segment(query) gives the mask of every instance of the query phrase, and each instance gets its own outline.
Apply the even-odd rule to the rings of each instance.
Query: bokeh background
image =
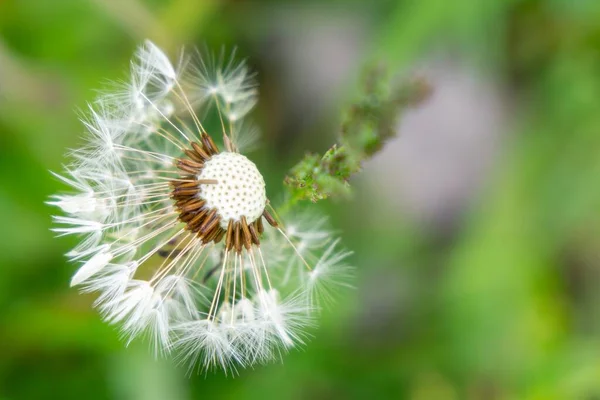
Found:
[[[256,2],[233,0],[0,0],[0,399],[129,399],[133,400],[238,399],[600,399],[600,3],[596,0],[509,0],[331,1],[293,0]],[[83,129],[76,116],[106,80],[124,78],[133,49],[145,38],[153,39],[173,56],[181,46],[236,47],[257,72],[261,85],[261,101],[253,116],[263,131],[264,146],[250,156],[263,166],[271,196],[281,193],[284,174],[307,150],[323,151],[334,141],[341,111],[352,99],[361,69],[370,62],[383,62],[398,78],[424,77],[434,89],[430,98],[418,107],[402,113],[397,136],[354,178],[355,196],[349,201],[333,201],[313,206],[329,213],[347,246],[354,250],[355,290],[341,293],[337,305],[326,311],[310,345],[285,357],[284,363],[244,370],[234,379],[215,373],[189,377],[169,360],[154,360],[143,342],[124,347],[115,328],[105,325],[90,307],[94,297],[79,295],[67,285],[75,266],[67,264],[62,254],[74,244],[74,239],[55,239],[50,231],[52,210],[43,202],[61,186],[48,170],[60,171],[66,149],[78,146]]]

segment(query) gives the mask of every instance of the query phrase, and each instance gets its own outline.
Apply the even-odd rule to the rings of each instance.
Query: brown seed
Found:
[[[206,202],[203,200],[197,199],[192,200],[186,203],[182,206],[180,208],[182,212],[190,212],[199,209],[204,206]]]
[[[190,198],[183,198],[181,199],[176,201],[175,203],[175,207],[180,208],[186,204],[190,201]]]
[[[262,222],[262,218],[260,216],[255,222],[257,229],[258,233],[261,235],[264,231],[264,227]]]
[[[188,173],[194,174],[198,174],[200,171],[200,169],[191,167],[185,164],[178,162],[177,161],[176,167],[181,170]]]
[[[199,144],[196,142],[192,142],[190,143],[196,153],[205,160],[211,159],[210,158],[210,157],[200,144]]]
[[[215,216],[216,212],[216,209],[210,209],[210,210],[206,216],[207,219],[211,219]]]
[[[249,226],[248,224],[249,231],[252,238],[252,242],[258,246],[259,244],[260,246],[260,240],[255,227],[255,224],[250,224]]]
[[[276,227],[278,227],[278,223],[277,222],[269,212],[265,209],[263,212],[263,216],[271,226]]]
[[[194,168],[198,169],[202,169],[204,166],[205,165],[201,162],[197,162],[193,160],[184,158],[182,159],[178,159],[178,163],[182,165],[185,165]]]
[[[194,218],[194,214],[190,213],[181,213],[179,217],[180,221],[187,223],[193,218]]]
[[[203,243],[208,243],[216,238],[219,233],[221,229],[218,225],[218,224],[210,228],[208,228],[204,234],[203,240]]]
[[[198,184],[198,181],[171,181],[170,184],[175,188],[197,188]]]
[[[207,152],[212,155],[213,154],[218,154],[219,150],[210,136],[206,134],[202,134],[201,136],[201,140]]]
[[[197,173],[195,173],[191,175],[182,175],[182,177],[180,178],[174,179],[170,181],[172,182],[196,182],[197,180]]]
[[[199,192],[197,188],[177,188],[173,190],[172,195],[176,197],[180,198],[184,196],[192,196]]]
[[[208,215],[206,220],[200,227],[200,231],[202,234],[206,234],[219,223],[220,217],[212,212],[216,212],[217,211],[213,209],[213,211]]]
[[[241,225],[243,236],[243,243],[246,249],[249,250],[251,246],[252,241],[251,234],[248,227],[245,216],[242,216],[241,221]]]
[[[184,152],[187,156],[195,161],[202,163],[206,160],[204,159],[194,150],[185,149]]]
[[[199,227],[204,221],[205,216],[208,210],[209,209],[202,209],[201,211],[196,214],[193,218],[189,220],[188,225],[189,229],[195,232],[195,228],[199,228]]]
[[[180,195],[173,193],[172,193],[170,197],[176,201],[175,205],[176,204],[179,202],[187,202],[192,197],[185,195]]]
[[[194,197],[187,195],[183,195],[172,192],[170,197],[175,200],[176,200],[175,204],[176,206],[179,204],[183,204],[187,202]]]
[[[226,231],[221,228],[220,227],[218,233],[214,239],[215,244],[216,243],[219,243],[223,238],[226,232]]]
[[[233,222],[231,219],[228,224],[227,230],[226,233],[226,243],[225,248],[226,246],[226,250],[231,250],[231,249],[233,246]]]
[[[210,231],[206,233],[198,232],[198,238],[199,236],[202,240],[202,243],[207,244],[205,243],[209,243],[212,239],[211,236],[215,233],[213,232],[215,231],[211,230]]]
[[[235,222],[234,227],[234,242],[236,251],[238,254],[241,253],[242,248],[241,239],[241,229],[240,224],[239,222]]]

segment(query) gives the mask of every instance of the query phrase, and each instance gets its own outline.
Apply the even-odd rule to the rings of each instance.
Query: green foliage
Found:
[[[425,80],[417,79],[396,83],[392,82],[382,67],[371,67],[364,75],[358,100],[350,105],[344,113],[337,142],[322,155],[309,153],[291,169],[284,181],[291,195],[291,203],[301,200],[309,200],[313,202],[332,197],[348,197],[351,193],[349,179],[361,169],[362,162],[372,157],[383,148],[387,140],[397,135],[397,120],[407,108],[416,106],[429,95],[430,89]]]

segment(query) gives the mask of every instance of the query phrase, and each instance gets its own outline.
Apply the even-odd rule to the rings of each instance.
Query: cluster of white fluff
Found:
[[[326,219],[303,214],[285,219],[277,229],[267,226],[259,245],[239,254],[225,251],[223,244],[203,243],[186,229],[173,205],[169,181],[180,176],[172,161],[184,156],[183,152],[204,128],[197,112],[209,109],[221,116],[222,128],[212,136],[229,142],[229,151],[242,151],[256,136],[256,129],[242,121],[257,101],[257,86],[246,65],[224,57],[209,58],[181,56],[175,66],[154,43],[147,42],[136,51],[129,81],[114,84],[93,103],[85,120],[86,144],[71,153],[72,161],[58,177],[71,188],[71,193],[54,195],[49,203],[60,208],[66,215],[54,217],[59,235],[74,234],[81,238],[79,244],[66,255],[80,266],[70,282],[86,292],[98,292],[96,306],[106,321],[119,325],[128,341],[141,335],[148,336],[157,354],[175,351],[178,357],[202,368],[221,367],[227,370],[272,360],[288,349],[302,343],[306,327],[312,323],[318,297],[329,298],[333,289],[345,284],[347,252],[341,249],[327,225]]]

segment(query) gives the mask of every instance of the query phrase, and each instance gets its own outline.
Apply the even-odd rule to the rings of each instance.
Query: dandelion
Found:
[[[257,130],[243,119],[257,102],[257,86],[246,65],[227,58],[180,57],[176,65],[153,43],[147,42],[135,53],[129,82],[114,84],[90,106],[89,116],[84,118],[86,145],[70,153],[73,160],[59,177],[73,192],[53,196],[48,203],[61,209],[65,215],[54,217],[58,235],[76,235],[82,240],[66,255],[80,266],[70,283],[83,291],[99,293],[94,304],[107,322],[119,325],[127,343],[140,335],[148,338],[156,355],[173,352],[193,370],[216,367],[231,370],[277,359],[286,351],[304,343],[318,307],[319,294],[329,298],[347,274],[345,260],[349,255],[326,227],[326,219],[305,214],[282,221],[267,198],[265,182],[257,166],[241,152],[255,140]],[[218,136],[208,134],[200,113],[213,112],[218,118]]]

